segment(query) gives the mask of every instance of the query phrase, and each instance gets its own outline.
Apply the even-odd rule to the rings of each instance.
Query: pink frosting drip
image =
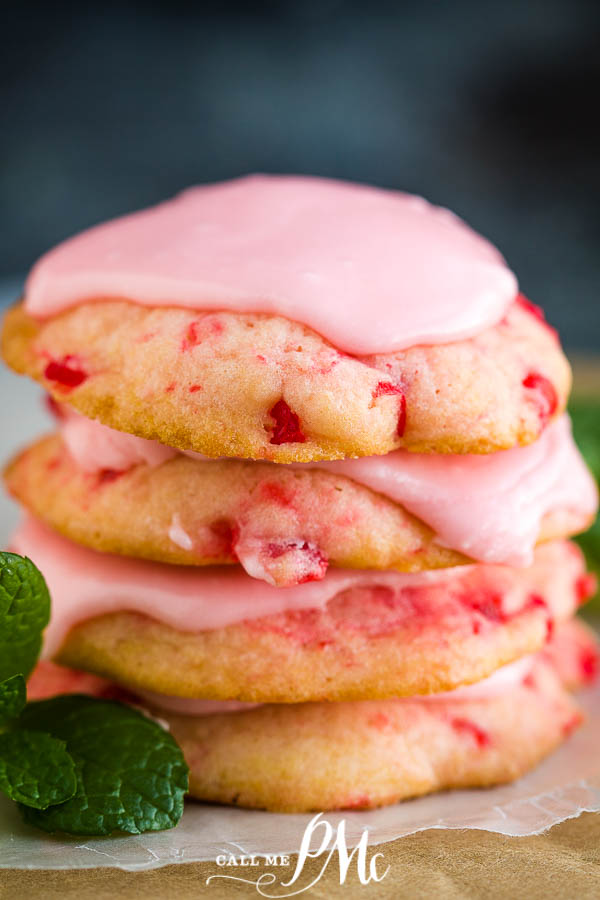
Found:
[[[175,455],[176,451],[157,442],[114,430],[96,421],[88,419],[64,407],[60,414],[60,428],[63,439],[71,455],[83,471],[90,473],[106,470],[124,471],[138,464],[158,465]]]
[[[222,183],[192,188],[158,206],[94,227],[51,250],[35,265],[26,283],[25,307],[32,316],[48,317],[91,298],[123,298],[148,306],[173,306],[276,314],[307,325],[350,354],[389,352],[418,344],[444,343],[470,337],[499,321],[517,294],[517,281],[496,249],[447,210],[434,207],[421,198],[366,186],[309,177],[253,176]]]
[[[194,632],[219,628],[248,619],[256,619],[289,610],[324,608],[335,595],[349,588],[361,585],[388,585],[393,588],[422,586],[455,577],[464,572],[466,567],[413,574],[336,569],[329,571],[323,580],[280,589],[251,578],[239,567],[217,567],[201,568],[163,564],[100,553],[75,544],[52,531],[39,521],[29,518],[24,521],[11,539],[11,550],[31,558],[43,573],[53,598],[52,617],[44,637],[44,657],[49,658],[56,652],[69,629],[83,619],[125,610],[142,613],[177,629]]]
[[[413,454],[400,450],[381,456],[319,463],[306,465],[346,476],[398,502],[431,527],[440,543],[479,561],[519,566],[530,565],[543,518],[548,512],[577,516],[577,524],[583,527],[597,508],[596,486],[572,438],[570,420],[566,415],[547,427],[537,441],[529,446],[485,455],[454,455]],[[139,463],[158,464],[178,453],[172,448],[116,431],[68,411],[61,420],[61,431],[70,453],[84,471],[108,469],[124,470]],[[188,542],[193,543],[193,535],[185,535]]]
[[[385,456],[327,462],[322,467],[347,476],[395,500],[429,525],[436,534],[438,542],[482,562],[492,562],[515,566],[530,566],[543,517],[549,513],[574,514],[582,527],[597,509],[598,497],[596,485],[573,439],[569,417],[565,415],[546,428],[537,441],[527,446],[485,455],[436,455],[414,454],[399,450]]]

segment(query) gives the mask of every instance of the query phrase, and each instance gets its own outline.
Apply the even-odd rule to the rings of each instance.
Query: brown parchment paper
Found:
[[[339,870],[334,860],[314,887],[297,896],[338,900],[353,900],[364,897],[385,900],[462,900],[468,898],[546,900],[591,900],[600,897],[600,814],[583,814],[578,818],[561,823],[542,835],[520,838],[479,831],[451,831],[429,830],[379,846],[391,871],[381,883],[362,886],[352,871],[345,884],[339,885]],[[128,873],[113,869],[73,871],[0,871],[0,898],[8,900],[93,900],[118,897],[127,900],[158,900],[164,898],[227,900],[231,898],[260,896],[252,886],[229,883],[206,883],[206,879],[219,871],[215,863],[198,863],[181,866],[170,866],[156,871]],[[314,859],[308,862],[303,873],[306,879],[300,886],[314,880],[322,864]]]

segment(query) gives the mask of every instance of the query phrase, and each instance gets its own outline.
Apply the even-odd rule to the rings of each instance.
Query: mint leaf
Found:
[[[75,763],[77,785],[75,795],[65,803],[40,811],[21,807],[26,822],[49,832],[61,831],[73,834],[106,835],[116,831],[139,833],[170,828],[176,825],[183,813],[183,799],[188,787],[188,769],[180,749],[169,733],[156,723],[130,707],[115,702],[99,700],[81,695],[66,695],[28,704],[19,720],[23,728],[45,731],[65,741],[67,749]]]
[[[14,675],[0,683],[0,724],[3,724],[11,719],[17,718],[26,704],[26,687],[25,680],[22,675]]]
[[[50,597],[43,577],[35,565],[27,558],[8,552],[0,552],[0,681],[16,674],[21,674],[26,677],[34,667],[40,652],[43,630],[48,623],[50,612]]]
[[[65,742],[45,734],[21,729],[0,734],[0,789],[12,799],[27,806],[42,810],[53,804],[60,804],[72,797],[76,788],[75,765],[66,748]]]

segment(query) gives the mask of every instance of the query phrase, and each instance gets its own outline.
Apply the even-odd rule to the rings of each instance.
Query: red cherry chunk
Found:
[[[268,556],[272,559],[277,559],[286,554],[291,554],[296,561],[297,575],[296,583],[300,584],[323,579],[328,568],[328,559],[312,542],[288,540],[281,542],[268,542],[266,549]]]
[[[524,309],[540,321],[553,336],[558,341],[558,333],[546,320],[544,311],[540,306],[533,303],[524,296],[521,293],[517,298],[516,302]]]
[[[48,363],[44,371],[44,376],[47,380],[55,382],[65,388],[70,389],[77,387],[87,379],[88,375],[81,367],[74,356],[67,355],[60,360],[53,360]]]
[[[275,425],[270,440],[270,444],[279,445],[286,443],[302,443],[306,441],[306,437],[302,431],[298,415],[293,412],[285,400],[281,399],[270,409],[269,414],[275,421]]]
[[[539,305],[535,304],[525,297],[524,295],[520,294],[517,299],[517,303],[541,321],[544,322],[546,321],[544,310]]]
[[[373,398],[375,399],[381,396],[388,395],[402,395],[403,391],[401,387],[391,382],[379,382],[373,392]]]
[[[600,671],[600,657],[598,653],[595,649],[589,649],[587,648],[582,651],[580,659],[580,669],[584,681],[588,683],[595,681]]]
[[[451,722],[452,727],[458,732],[465,734],[472,738],[478,747],[482,749],[490,745],[491,741],[489,734],[476,724],[470,720],[463,718],[454,718]]]
[[[374,399],[387,395],[395,395],[400,396],[400,405],[396,432],[399,437],[403,436],[406,425],[406,399],[403,391],[401,387],[391,382],[382,382],[377,384],[373,394]]]
[[[590,573],[586,573],[586,574],[579,576],[576,580],[574,587],[577,599],[580,605],[590,598],[595,594],[597,587],[597,580],[594,574]]]
[[[406,407],[406,398],[403,393],[400,399],[400,408],[398,416],[397,428],[396,430],[399,437],[403,436],[405,431],[407,414]]]
[[[540,420],[545,421],[555,413],[558,406],[558,399],[555,388],[548,378],[538,373],[532,372],[524,378],[522,383],[525,388],[536,392],[538,403]]]

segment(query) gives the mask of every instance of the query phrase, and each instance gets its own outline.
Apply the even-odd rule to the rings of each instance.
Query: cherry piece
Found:
[[[593,596],[596,591],[597,584],[597,580],[594,574],[590,573],[583,574],[576,579],[574,587],[577,600],[580,605],[584,603],[588,599]]]
[[[292,504],[293,493],[285,483],[265,481],[260,486],[260,495],[261,499],[278,504],[283,507],[288,507]]]
[[[407,415],[406,408],[406,398],[403,393],[400,400],[400,411],[399,409],[397,428],[396,430],[399,437],[402,437],[404,434],[406,426],[406,419]]]
[[[556,411],[558,404],[558,398],[554,387],[548,378],[538,373],[530,373],[524,378],[522,383],[525,388],[536,391],[538,402],[540,420],[545,421],[551,417]]]
[[[582,651],[580,658],[580,669],[585,682],[593,682],[597,677],[600,672],[600,656],[596,650],[586,648],[586,649]]]
[[[400,406],[396,431],[398,436],[402,437],[404,433],[406,425],[406,398],[401,387],[391,382],[382,382],[378,383],[372,395],[374,399],[387,395],[395,395],[400,396]]]
[[[478,592],[465,598],[465,602],[475,611],[490,622],[499,623],[504,623],[507,618],[502,608],[502,595],[483,586]]]
[[[535,304],[529,300],[523,295],[519,294],[516,302],[523,308],[535,317],[542,322],[546,322],[545,314],[543,309],[539,305]]]
[[[489,746],[491,742],[490,735],[473,722],[467,719],[461,718],[454,718],[451,722],[452,727],[457,731],[467,734],[473,738],[479,748],[483,748]]]
[[[373,392],[373,398],[375,399],[381,396],[388,395],[403,395],[403,390],[399,386],[394,384],[391,382],[379,382]]]
[[[268,413],[275,421],[275,425],[270,440],[270,444],[280,445],[286,443],[302,443],[306,441],[306,437],[302,431],[300,425],[299,417],[290,408],[286,401],[281,398],[272,408]]]
[[[277,559],[286,554],[291,554],[296,563],[297,577],[295,583],[300,584],[320,580],[324,577],[328,567],[328,558],[321,552],[319,548],[310,542],[304,541],[287,540],[280,542],[269,542],[266,547],[267,554],[270,559]]]
[[[224,330],[223,323],[217,318],[209,316],[203,319],[194,321],[189,324],[187,328],[181,344],[181,351],[185,352],[202,343],[208,337],[213,337],[221,335]]]
[[[117,470],[113,469],[103,469],[98,472],[97,480],[99,485],[111,483],[115,481],[123,475],[124,471]]]
[[[550,325],[546,320],[544,311],[540,306],[533,303],[524,296],[521,293],[517,298],[516,302],[524,309],[541,322],[554,337],[558,341],[558,333],[555,328]]]
[[[44,376],[47,380],[55,382],[65,388],[72,389],[80,385],[88,378],[88,374],[79,366],[74,356],[68,355],[59,360],[54,360],[48,363],[44,371]]]

